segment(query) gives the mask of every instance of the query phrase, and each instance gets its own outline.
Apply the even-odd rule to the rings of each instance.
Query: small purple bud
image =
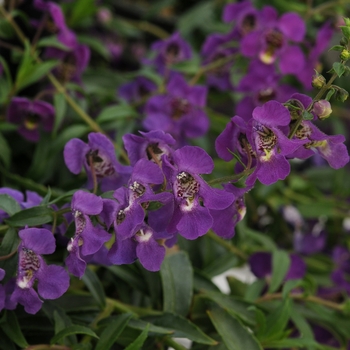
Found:
[[[331,115],[332,111],[331,105],[329,101],[325,100],[320,100],[313,105],[313,111],[317,117],[321,120],[328,118]]]
[[[99,22],[103,24],[107,24],[111,22],[112,18],[112,14],[110,10],[107,8],[103,7],[99,9],[97,13],[97,18]]]

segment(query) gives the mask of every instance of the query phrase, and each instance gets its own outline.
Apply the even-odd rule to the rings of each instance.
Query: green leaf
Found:
[[[313,114],[305,110],[302,112],[302,116],[303,120],[312,120],[314,118]]]
[[[137,350],[142,349],[142,347],[144,343],[147,338],[148,333],[150,324],[147,324],[146,328],[143,330],[141,334],[137,337],[135,341],[126,347],[125,350]]]
[[[220,335],[228,350],[262,350],[261,346],[250,331],[242,325],[240,321],[231,314],[230,314],[225,310],[221,308],[217,307],[211,307],[208,314],[214,326]]]
[[[100,339],[97,344],[95,350],[101,350],[110,349],[124,329],[133,315],[126,313],[115,317],[111,317],[103,321],[108,321],[108,325],[103,331],[100,336]]]
[[[109,106],[102,110],[102,111],[98,116],[96,119],[96,122],[101,123],[113,121],[124,118],[129,119],[127,118],[132,119],[137,118],[138,114],[135,109],[128,105],[124,104],[120,105],[115,105]]]
[[[247,301],[253,301],[257,299],[261,294],[262,290],[265,288],[266,284],[265,280],[261,279],[257,280],[247,287],[247,289],[244,298]]]
[[[39,40],[37,44],[37,47],[52,47],[65,51],[70,51],[71,49],[62,43],[57,39],[57,36],[47,36],[49,37],[45,37]]]
[[[249,238],[262,244],[263,246],[264,247],[269,250],[273,250],[277,249],[277,247],[273,240],[265,234],[251,229],[247,227],[241,227],[241,230],[243,234],[243,236],[247,236]]]
[[[9,216],[11,216],[20,211],[21,211],[21,208],[17,201],[9,195],[7,194],[0,194],[0,209],[1,209],[6,212]]]
[[[343,34],[346,39],[350,39],[350,27],[346,26],[338,26],[340,27]]]
[[[17,350],[18,348],[16,346],[10,339],[7,335],[1,328],[1,322],[0,325],[0,338],[1,340],[0,345],[0,349],[3,350]]]
[[[199,270],[195,270],[194,273],[194,289],[198,291],[206,290],[220,292],[220,290],[212,281],[209,276],[208,276],[203,272]]]
[[[339,62],[335,62],[334,64],[333,62],[333,68],[334,70],[338,76],[339,77],[340,77],[344,74],[345,70],[345,68],[343,64]],[[349,29],[350,31],[350,28],[348,28]]]
[[[89,17],[96,13],[97,9],[96,4],[94,0],[76,0],[71,8],[71,11],[70,16],[68,19],[68,23],[69,27],[74,27],[78,25],[88,17]]]
[[[23,210],[15,214],[5,221],[10,225],[16,227],[23,227],[27,225],[30,226],[35,226],[45,224],[51,222],[53,217],[52,215],[53,211],[52,209],[44,206],[38,206],[27,209]]]
[[[79,35],[78,38],[79,42],[88,46],[94,51],[99,54],[106,59],[110,59],[111,54],[110,53],[106,46],[101,40],[91,36],[83,35]]]
[[[10,227],[7,231],[1,243],[0,250],[0,256],[5,256],[10,254],[17,250],[19,244],[19,240],[17,232],[15,229]],[[15,274],[17,267],[18,261],[18,257],[16,253],[10,258],[0,261],[0,267],[6,271],[6,274],[2,282],[3,283],[7,282]]]
[[[73,325],[66,328],[55,335],[51,340],[50,344],[54,344],[58,342],[62,339],[70,335],[77,334],[83,334],[99,339],[99,337],[89,328],[84,326],[78,325]]]
[[[313,339],[314,335],[312,329],[310,325],[303,315],[294,307],[294,303],[291,308],[291,319],[299,331],[301,336],[306,338],[310,338]]]
[[[276,250],[272,252],[272,275],[270,284],[269,288],[269,292],[272,293],[276,291],[279,287],[283,281],[289,269],[290,265],[290,258],[287,252],[286,252],[282,250]]]
[[[260,338],[261,341],[269,341],[276,340],[280,339],[286,326],[288,322],[290,317],[291,305],[291,299],[286,299],[266,318],[266,331]]]
[[[55,136],[60,126],[61,125],[66,113],[67,107],[66,101],[64,95],[60,93],[58,93],[54,95],[55,118],[54,123],[53,133]]]
[[[340,51],[344,50],[345,47],[341,45],[335,45],[331,47],[328,51],[332,51],[330,50],[336,51]]]
[[[288,280],[284,285],[282,291],[283,298],[286,298],[290,292],[291,291],[295,288],[301,284],[301,280]]]
[[[105,308],[106,304],[106,298],[104,290],[102,285],[96,274],[89,268],[85,269],[85,273],[82,278],[83,281],[98,304],[102,310]]]
[[[252,326],[255,324],[255,317],[254,312],[248,309],[252,304],[244,300],[231,296],[225,295],[221,293],[205,291],[201,297],[207,298],[213,301],[223,308],[229,313],[239,318],[244,322]]]
[[[277,348],[288,349],[295,348],[299,349],[301,348],[305,348],[309,349],[313,347],[319,348],[318,343],[312,339],[308,338],[292,338],[290,339],[285,339],[266,343],[265,346],[268,348]]]
[[[191,303],[193,292],[193,271],[191,263],[186,253],[182,251],[180,252],[166,256],[162,264],[160,272],[163,290],[163,310],[176,313],[185,316],[187,315]]]
[[[169,313],[165,313],[161,316],[150,316],[143,318],[147,321],[158,326],[165,327],[174,332],[173,337],[187,338],[195,342],[202,344],[212,345],[216,345],[218,343],[214,340],[201,331],[201,329],[187,319],[179,315]]]
[[[149,333],[153,333],[159,335],[169,335],[175,333],[171,329],[163,327],[156,326],[149,323],[141,320],[139,319],[131,319],[128,324],[128,327],[134,329],[138,330],[143,331],[148,324],[149,326]]]
[[[13,38],[15,34],[14,30],[9,22],[5,19],[0,18],[0,37],[3,39],[9,39]]]
[[[70,139],[75,138],[80,138],[89,132],[90,128],[89,126],[80,124],[76,124],[76,125],[69,126],[59,133],[58,137],[52,143],[52,149],[63,149],[65,145]]]
[[[19,347],[24,348],[28,347],[28,344],[22,333],[20,326],[17,319],[16,314],[12,311],[10,311],[6,310],[6,322],[2,323],[1,327],[6,334],[13,342],[19,346]]]

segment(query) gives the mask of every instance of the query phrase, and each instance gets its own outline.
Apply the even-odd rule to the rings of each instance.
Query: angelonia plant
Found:
[[[0,349],[62,350],[75,349],[202,349],[206,350],[307,349],[350,349],[350,208],[348,83],[342,78],[350,75],[350,19],[341,1],[296,3],[252,1],[206,2],[181,7],[166,1],[123,4],[112,1],[79,0],[75,1],[0,1]]]

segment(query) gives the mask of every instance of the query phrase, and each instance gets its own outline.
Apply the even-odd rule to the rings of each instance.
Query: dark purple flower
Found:
[[[249,261],[250,268],[254,275],[258,278],[267,278],[271,277],[272,271],[272,254],[269,252],[256,252],[250,256]],[[290,266],[288,271],[284,279],[285,281],[293,279],[299,279],[303,278],[306,272],[306,266],[303,260],[298,255],[294,254],[290,254]]]
[[[168,186],[172,188],[174,196],[174,213],[167,229],[169,233],[174,233],[178,232],[187,239],[195,239],[205,234],[213,225],[213,219],[210,213],[209,209],[219,210],[227,208],[233,202],[234,196],[226,191],[212,188],[200,177],[200,174],[208,174],[212,172],[214,165],[212,159],[203,149],[193,146],[186,146],[173,152],[173,164],[169,162],[165,157],[163,160],[163,168],[168,180]]]
[[[121,165],[116,158],[114,147],[111,141],[104,135],[100,133],[90,133],[88,136],[89,143],[87,144],[76,138],[72,139],[65,145],[64,152],[64,160],[69,170],[74,174],[79,174],[83,166],[88,176],[87,188],[93,188],[93,177],[91,168],[93,168],[94,173],[101,185],[101,190],[103,191],[114,190],[126,183],[130,176],[131,171],[131,167]]]
[[[182,61],[190,59],[192,56],[192,51],[190,45],[183,39],[181,37],[178,31],[168,38],[163,40],[157,41],[150,48],[156,52],[156,56],[153,61],[159,72],[163,75],[171,66],[171,65]]]
[[[281,179],[282,180],[286,178],[290,171],[290,165],[285,155],[291,154],[305,142],[301,140],[295,141],[289,140],[278,127],[288,126],[290,122],[290,115],[288,109],[281,104],[275,101],[269,101],[261,107],[256,107],[253,112],[253,118],[249,124],[250,128],[247,129],[247,136],[254,152],[256,154],[257,164],[253,173],[247,178],[246,185],[252,185],[257,178],[262,184],[269,185]]]
[[[156,90],[158,86],[154,82],[147,78],[139,75],[136,79],[131,82],[124,84],[120,87],[118,91],[118,95],[123,98],[130,103],[139,102],[143,98],[148,96],[152,92]]]
[[[6,293],[5,290],[4,286],[0,284],[0,313],[5,306]],[[4,270],[0,268],[0,281],[4,278],[5,274],[5,270]]]
[[[299,46],[294,43],[300,43],[304,38],[306,27],[304,21],[298,14],[290,12],[284,14],[279,18],[276,10],[268,6],[263,14],[262,20],[264,23],[262,29],[251,32],[242,39],[241,44],[241,51],[244,56],[253,58],[258,57],[264,64],[273,64],[278,58],[279,67],[282,74],[295,74],[305,67],[305,57],[303,52]]]
[[[135,165],[138,160],[143,159],[147,159],[161,164],[161,159],[163,155],[169,156],[174,150],[172,146],[176,143],[175,139],[170,135],[161,130],[156,130],[148,132],[144,132],[138,131],[143,136],[139,136],[132,134],[127,134],[123,136],[124,146],[128,154],[131,166]]]
[[[85,271],[86,265],[84,258],[97,252],[102,246],[106,242],[110,239],[110,235],[108,233],[98,226],[93,226],[93,225],[88,215],[96,215],[100,214],[103,208],[103,203],[101,198],[93,194],[78,190],[73,196],[71,206],[76,228],[74,237],[72,238],[67,247],[69,255],[66,260],[66,264],[70,273],[80,278],[81,278]]]
[[[143,123],[144,127],[148,130],[155,130],[159,129],[171,134],[180,144],[184,143],[186,139],[199,137],[204,135],[207,131],[209,127],[209,120],[203,109],[206,104],[207,88],[200,86],[189,86],[180,74],[173,74],[167,85],[167,94],[154,96],[149,99],[145,107],[146,118]]]
[[[51,47],[47,48],[45,52],[46,58],[59,60],[60,64],[53,71],[56,76],[60,82],[65,83],[72,81],[81,84],[81,76],[88,64],[90,59],[90,49],[85,45],[77,44],[69,50],[62,50],[57,48]]]
[[[320,66],[319,59],[322,53],[326,50],[329,45],[334,32],[334,28],[332,26],[330,22],[326,22],[317,32],[317,35],[315,44],[309,48],[309,52],[303,69],[298,72],[296,72],[296,76],[306,89],[311,89],[312,76],[314,75],[315,69],[321,71],[319,67]]]
[[[114,205],[109,201],[108,202],[104,201],[110,207],[106,208],[109,213],[104,214],[106,218],[105,221],[108,226],[113,222],[116,233],[119,239],[131,238],[135,233],[135,228],[144,222],[145,214],[144,208],[145,210],[151,201],[157,201],[162,203],[166,203],[170,201],[173,196],[167,192],[163,192],[156,194],[152,190],[151,185],[155,185],[162,184],[164,180],[164,176],[158,165],[145,159],[141,159],[135,164],[130,180],[128,184],[128,188],[122,187],[115,191],[114,196],[118,203]]]
[[[26,312],[32,314],[37,313],[41,307],[42,301],[33,287],[37,280],[37,287],[39,295],[44,299],[54,299],[58,298],[65,293],[69,286],[69,278],[68,274],[63,267],[52,265],[47,265],[41,255],[44,254],[52,254],[55,250],[55,240],[51,232],[45,229],[32,228],[29,228],[19,231],[19,236],[22,240],[18,248],[19,256],[18,272],[15,289],[11,297],[11,302],[16,302],[24,306]]]
[[[332,168],[337,169],[344,167],[349,161],[349,156],[347,148],[343,143],[346,138],[342,135],[338,135],[330,136],[325,134],[316,127],[311,121],[303,120],[299,126],[294,136],[294,139],[299,140],[305,140],[304,146],[296,150],[290,157],[295,158],[306,159],[314,154],[314,150],[326,160]],[[295,94],[291,97],[298,100],[307,108],[312,103],[312,99],[308,96],[300,94]]]
[[[52,105],[46,102],[38,100],[32,101],[26,98],[16,97],[12,99],[7,111],[7,120],[11,123],[19,125],[18,132],[25,138],[30,141],[35,142],[39,141],[41,128],[48,132],[52,130],[54,122],[55,111]]]
[[[254,108],[262,105],[270,100],[274,100],[282,103],[287,101],[296,91],[296,89],[288,85],[280,83],[281,75],[276,73],[274,65],[267,65],[258,60],[253,60],[249,66],[248,72],[242,79],[237,87],[237,91],[244,93],[245,97],[237,104],[236,110],[236,114],[240,116],[247,121],[251,119]]]
[[[226,58],[233,55],[234,53],[238,52],[237,48],[231,47],[228,45],[232,39],[232,35],[222,34],[213,34],[208,36],[202,47],[201,54],[204,59],[202,64],[207,65],[215,61]],[[212,69],[207,73],[207,85],[212,86],[218,89],[223,91],[228,90],[232,90],[233,86],[231,82],[230,70],[233,64],[232,59],[231,61],[219,66],[218,68]]]
[[[148,225],[142,224],[134,228],[134,232],[132,237],[125,239],[120,239],[117,235],[117,240],[109,251],[108,256],[111,262],[118,265],[123,264],[129,264],[133,262],[138,258],[143,267],[150,271],[158,271],[165,256],[165,248],[156,241],[156,234]]]

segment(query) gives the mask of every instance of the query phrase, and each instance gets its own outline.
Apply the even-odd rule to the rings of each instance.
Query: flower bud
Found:
[[[336,98],[338,101],[345,102],[346,99],[348,98],[349,94],[345,89],[338,87],[337,91]]]
[[[111,11],[107,8],[102,7],[102,8],[99,9],[97,13],[97,17],[100,23],[105,24],[106,24],[110,23],[112,19],[112,15]]]
[[[326,79],[322,75],[317,72],[316,73],[312,79],[312,86],[317,89],[321,89],[326,83]]]
[[[326,100],[321,100],[319,101],[314,103],[313,107],[313,111],[316,116],[321,120],[328,118],[331,115],[332,111],[331,104]]]
[[[345,49],[340,53],[340,56],[341,60],[347,61],[350,57],[350,53],[349,50]]]

